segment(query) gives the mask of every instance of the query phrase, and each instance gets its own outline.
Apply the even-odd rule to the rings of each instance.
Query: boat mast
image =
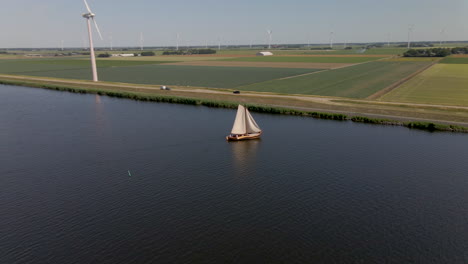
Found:
[[[245,125],[246,131],[245,129],[245,134],[248,134],[247,127],[247,109],[244,105],[244,117]]]

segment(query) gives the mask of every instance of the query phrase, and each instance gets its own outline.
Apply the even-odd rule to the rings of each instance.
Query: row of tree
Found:
[[[468,54],[468,47],[457,47],[455,48],[441,48],[419,49],[411,49],[407,51],[403,54],[405,58],[406,57],[444,57],[448,56],[452,54]]]

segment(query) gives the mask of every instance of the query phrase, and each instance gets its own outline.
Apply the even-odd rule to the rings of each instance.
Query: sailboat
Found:
[[[235,141],[253,139],[258,139],[262,133],[262,131],[253,118],[246,107],[239,105],[238,108],[236,118],[234,122],[231,134],[226,137],[226,140],[231,141]]]

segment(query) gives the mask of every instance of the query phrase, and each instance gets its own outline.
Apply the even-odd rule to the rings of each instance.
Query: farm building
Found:
[[[132,57],[135,55],[132,53],[130,54],[112,54],[113,57]]]
[[[272,56],[273,54],[272,52],[266,51],[261,51],[263,52],[259,52],[255,55],[260,56]]]

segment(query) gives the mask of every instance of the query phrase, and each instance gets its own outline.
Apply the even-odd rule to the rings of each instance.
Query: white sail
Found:
[[[234,123],[231,133],[234,134],[246,134],[246,120],[245,111],[246,109],[241,105],[239,105],[236,117]]]
[[[257,133],[261,132],[261,130],[260,128],[248,110],[249,109],[245,109],[246,115],[246,127],[247,133]]]
[[[257,133],[261,132],[261,130],[249,112],[244,106],[240,105],[239,104],[236,117],[231,133],[240,135],[250,133]]]

